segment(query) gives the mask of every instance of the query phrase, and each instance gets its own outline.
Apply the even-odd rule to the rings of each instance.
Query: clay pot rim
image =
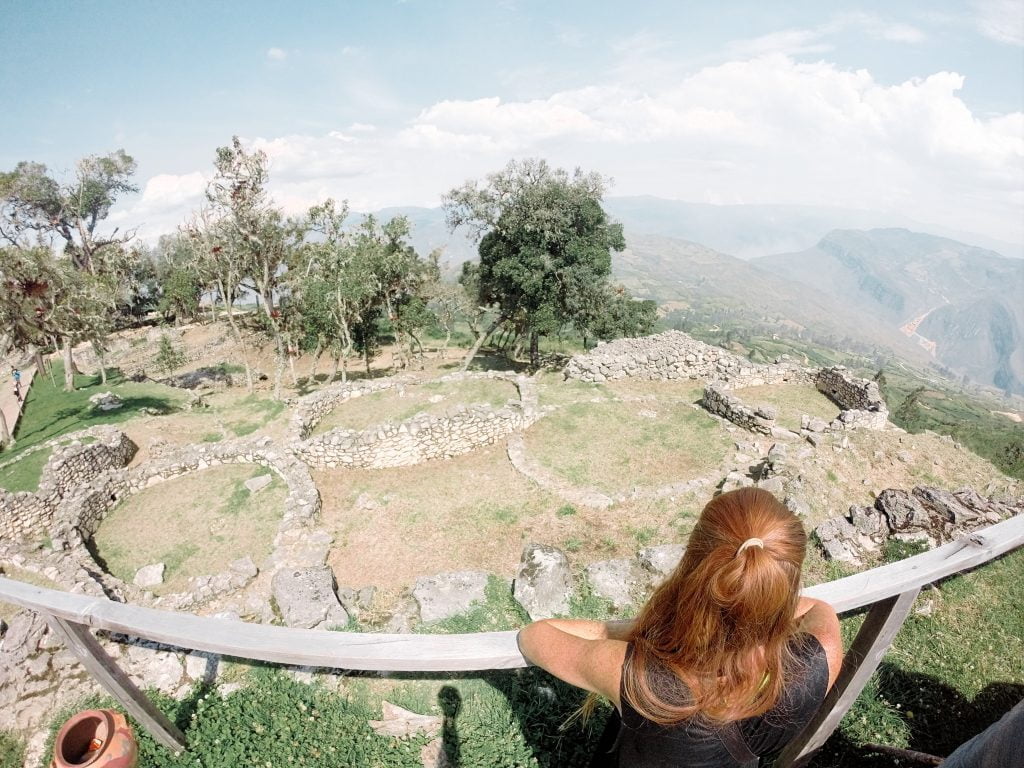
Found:
[[[58,768],[62,765],[73,766],[77,768],[87,768],[102,756],[105,750],[98,750],[89,760],[79,763],[68,763],[60,753],[60,746],[70,730],[83,721],[89,719],[100,719],[107,725],[108,733],[108,740],[116,731],[115,712],[108,709],[90,709],[78,712],[67,720],[61,728],[54,741],[54,765]]]

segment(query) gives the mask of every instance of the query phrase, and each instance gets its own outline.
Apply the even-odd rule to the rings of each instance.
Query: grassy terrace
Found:
[[[474,675],[426,676],[410,674],[380,680],[373,675],[337,676],[320,683],[297,682],[281,670],[228,662],[227,678],[247,683],[245,687],[226,696],[199,686],[181,703],[157,694],[157,703],[184,731],[190,745],[187,753],[174,757],[142,733],[141,765],[158,767],[283,765],[417,768],[421,764],[419,755],[426,738],[399,740],[377,735],[367,721],[379,717],[381,700],[444,718],[443,743],[452,766],[576,768],[587,765],[608,710],[601,711],[588,723],[564,724],[582,702],[582,694],[535,669]],[[921,602],[931,604],[931,615],[913,614],[900,632],[881,669],[831,740],[811,764],[815,768],[911,768],[911,764],[873,754],[862,743],[881,742],[945,754],[998,718],[1024,695],[1024,616],[1020,607],[1024,604],[1024,552],[1018,551],[975,571],[952,578],[925,592]],[[491,590],[487,604],[445,630],[462,632],[515,628],[525,620],[498,591]],[[848,644],[863,617],[846,617],[843,630]],[[55,729],[67,713],[54,717]],[[96,698],[79,706],[100,704]]]
[[[634,486],[651,486],[694,478],[717,466],[732,446],[731,438],[706,411],[691,407],[701,396],[701,387],[677,384],[673,387],[641,399],[608,400],[597,394],[566,403],[533,426],[526,434],[527,447],[542,464],[575,485],[594,487],[611,494],[629,491]],[[613,394],[620,390],[607,387]],[[583,393],[587,387],[575,387]]]
[[[110,573],[130,583],[139,568],[157,562],[165,563],[164,583],[153,589],[155,594],[168,594],[184,590],[190,577],[217,573],[225,569],[231,561],[249,555],[258,563],[270,553],[287,490],[283,481],[264,467],[245,465],[229,465],[209,468],[160,483],[126,499],[106,516],[94,538],[97,556]],[[253,495],[244,484],[249,478],[269,473],[273,477],[272,483]]]
[[[419,413],[437,414],[460,404],[465,405],[483,403],[496,407],[502,406],[510,399],[518,399],[518,393],[514,385],[506,381],[485,379],[471,380],[457,382],[433,382],[405,387],[401,395],[397,389],[379,391],[340,404],[324,417],[313,430],[313,434],[319,434],[339,427],[347,429],[361,430],[385,422],[399,423]]]
[[[75,375],[74,380],[76,389],[72,392],[63,391],[63,364],[56,360],[52,365],[52,375],[37,372],[25,403],[24,410],[15,434],[16,443],[13,449],[0,452],[0,460],[6,460],[17,456],[28,448],[64,434],[97,425],[122,423],[144,412],[170,413],[178,409],[186,397],[182,392],[160,384],[131,382],[124,379],[117,369],[108,369],[108,383],[102,384],[99,376]],[[111,391],[124,401],[121,409],[106,412],[91,409],[88,399],[96,393]]]

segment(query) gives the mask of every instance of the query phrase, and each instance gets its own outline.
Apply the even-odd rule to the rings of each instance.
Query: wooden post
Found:
[[[185,736],[131,681],[111,657],[107,654],[85,626],[64,620],[55,616],[47,616],[46,620],[56,635],[62,638],[69,649],[75,654],[86,669],[159,743],[176,753],[183,751],[186,747]]]
[[[844,657],[842,668],[836,682],[826,696],[819,710],[806,727],[782,752],[776,764],[776,768],[795,768],[805,763],[812,753],[822,746],[858,697],[879,664],[910,611],[921,587],[916,587],[898,595],[881,600],[873,604],[849,650]]]

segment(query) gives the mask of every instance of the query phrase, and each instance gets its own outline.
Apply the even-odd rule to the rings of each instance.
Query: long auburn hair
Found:
[[[777,703],[783,688],[783,672],[791,660],[789,641],[796,631],[794,615],[799,597],[801,569],[806,549],[806,534],[800,521],[769,492],[755,488],[743,488],[714,497],[703,509],[680,564],[642,608],[629,638],[633,645],[633,655],[623,669],[623,693],[635,710],[647,719],[666,726],[699,715],[711,721],[728,722],[765,713]],[[664,684],[653,686],[647,672],[653,661],[668,669],[690,689],[687,697],[667,696]],[[740,553],[740,546],[749,538],[761,538],[764,547],[750,546]]]

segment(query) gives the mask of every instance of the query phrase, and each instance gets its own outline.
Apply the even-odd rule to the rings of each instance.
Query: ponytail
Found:
[[[774,706],[782,692],[783,672],[790,659],[789,641],[796,630],[795,614],[807,537],[799,521],[768,492],[753,488],[743,488],[717,497],[707,504],[690,538],[683,560],[643,607],[630,636],[634,651],[623,671],[624,692],[631,705],[648,720],[668,725],[696,715],[719,721],[730,721],[761,714]],[[672,671],[688,688],[688,695],[676,695],[651,680],[648,671],[654,662]]]

